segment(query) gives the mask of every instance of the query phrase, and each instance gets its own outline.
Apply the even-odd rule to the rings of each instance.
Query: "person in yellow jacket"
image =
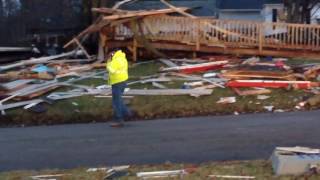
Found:
[[[131,112],[126,106],[123,101],[122,96],[126,87],[127,87],[128,73],[128,62],[126,58],[126,54],[120,50],[116,50],[118,51],[113,52],[108,56],[111,57],[107,59],[106,68],[109,74],[109,82],[108,82],[112,87],[112,105],[114,113],[114,120],[111,124],[110,126],[113,127],[122,127],[124,124],[124,119],[128,117],[131,117],[132,113]]]

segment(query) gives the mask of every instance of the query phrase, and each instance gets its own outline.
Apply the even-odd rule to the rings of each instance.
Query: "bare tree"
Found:
[[[310,24],[311,22],[311,14],[313,7],[314,9],[319,2],[320,4],[320,0],[284,0],[284,4],[286,8],[287,21],[291,23],[305,23]]]

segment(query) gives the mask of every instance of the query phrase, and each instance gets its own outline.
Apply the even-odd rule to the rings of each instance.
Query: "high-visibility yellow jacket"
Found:
[[[106,65],[107,70],[109,73],[109,84],[112,85],[126,81],[128,78],[128,62],[126,58],[126,54],[120,50],[116,51],[111,60],[112,61],[108,61]]]

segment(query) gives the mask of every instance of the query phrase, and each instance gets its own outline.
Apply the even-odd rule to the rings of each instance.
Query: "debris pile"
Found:
[[[270,98],[267,94],[271,94],[273,88],[281,88],[289,90],[302,90],[313,92],[316,96],[296,105],[300,109],[307,105],[313,106],[319,104],[319,78],[320,71],[319,64],[308,64],[296,66],[291,66],[283,59],[264,60],[259,58],[240,59],[236,58],[222,59],[215,60],[189,59],[160,59],[159,61],[163,64],[158,73],[151,76],[140,77],[140,80],[132,81],[128,82],[129,88],[125,90],[125,95],[132,99],[135,96],[165,96],[188,95],[196,97],[211,95],[215,88],[231,88],[237,96],[251,96],[256,95],[258,100],[265,100]],[[111,97],[111,87],[106,84],[108,78],[108,74],[105,70],[105,64],[101,61],[97,61],[95,57],[91,56],[87,59],[76,59],[72,56],[83,54],[84,49],[53,56],[37,58],[7,65],[0,66],[1,72],[0,76],[1,80],[0,90],[2,99],[0,102],[0,110],[4,116],[5,110],[20,107],[24,107],[24,109],[31,109],[41,103],[47,103],[51,104],[55,101],[83,96],[106,97]],[[76,82],[93,78],[105,79],[105,83],[94,87],[76,84]],[[228,104],[237,102],[237,97],[221,97],[217,103]],[[165,84],[176,81],[183,82],[182,88],[168,88]],[[146,89],[133,89],[131,85],[140,84],[148,84],[154,88]],[[266,111],[274,111],[274,106],[265,106]],[[61,87],[69,87],[70,90],[64,91],[56,91]]]

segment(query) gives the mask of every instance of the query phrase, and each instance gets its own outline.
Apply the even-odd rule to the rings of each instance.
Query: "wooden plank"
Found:
[[[27,105],[35,103],[38,103],[36,104],[43,102],[43,100],[41,99],[34,99],[36,100],[32,100],[20,102],[12,103],[8,104],[0,105],[0,109],[1,111],[9,109],[11,109],[24,106]]]
[[[258,95],[265,94],[270,94],[272,91],[268,89],[264,89],[252,90],[246,90],[242,91],[237,88],[232,88],[236,93],[237,95],[242,96]]]
[[[64,57],[67,57],[72,55],[76,53],[76,51],[72,51],[70,52],[64,53],[57,55],[45,57],[35,58],[37,59],[24,60],[17,63],[6,65],[0,66],[0,71],[3,71],[19,67],[29,65],[38,64],[47,63],[52,60]]]
[[[259,27],[259,51],[260,53],[263,51],[264,37],[265,39],[264,32],[264,27],[262,23]]]
[[[0,47],[0,53],[3,52],[31,52],[32,50],[32,48],[28,47]]]
[[[147,96],[151,96],[158,95],[156,96],[174,95],[172,96],[179,95],[200,95],[198,96],[205,95],[211,95],[213,91],[210,89],[201,89],[203,90],[196,89],[198,90],[190,89],[147,89],[149,90],[141,89],[131,89],[123,94],[128,95],[132,95]]]

